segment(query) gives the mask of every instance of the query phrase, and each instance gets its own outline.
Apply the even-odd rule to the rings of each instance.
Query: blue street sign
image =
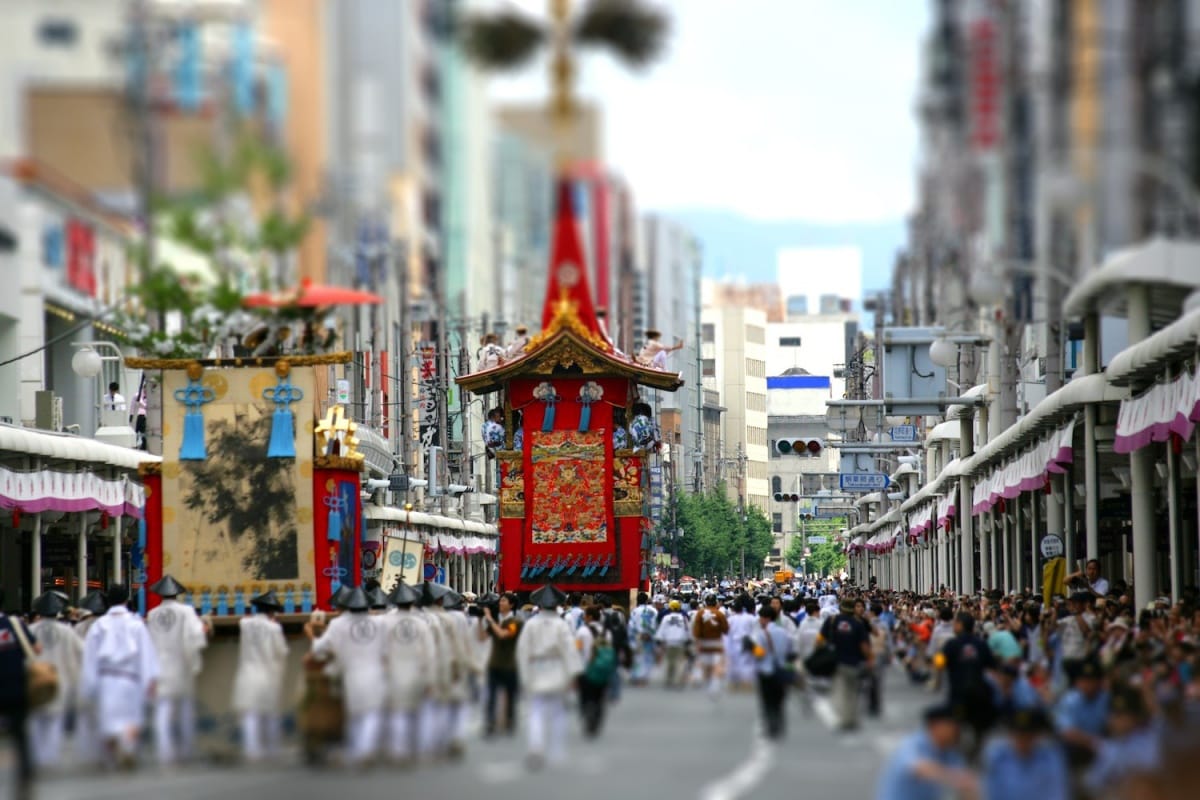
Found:
[[[912,425],[893,426],[889,430],[889,434],[894,442],[917,442],[917,433],[916,426]]]
[[[828,540],[826,536],[816,535],[818,536],[810,536],[806,537],[806,543],[810,545],[819,544],[826,544]]]
[[[887,488],[889,484],[889,477],[882,473],[846,473],[840,475],[839,485],[842,491],[861,492],[879,491]]]
[[[434,581],[438,574],[439,569],[433,562],[426,562],[423,569],[423,579],[427,581]]]
[[[436,573],[436,583],[442,584],[446,584],[446,573],[444,567],[438,567]]]

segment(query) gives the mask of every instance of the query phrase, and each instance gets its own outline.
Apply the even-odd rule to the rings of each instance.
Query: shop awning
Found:
[[[928,445],[944,441],[957,441],[960,439],[961,427],[960,421],[956,420],[942,422],[936,425],[927,433],[925,441],[927,446]]]
[[[1114,451],[1121,454],[1131,453],[1154,442],[1166,442],[1173,434],[1185,440],[1192,435],[1196,422],[1200,421],[1200,378],[1189,371],[1166,383],[1157,383],[1142,394],[1122,400],[1117,422]]]
[[[1125,316],[1127,312],[1128,287],[1132,285],[1150,286],[1150,306],[1152,322],[1160,327],[1178,319],[1188,292],[1200,285],[1200,243],[1155,237],[1147,242],[1114,252],[1097,269],[1089,271],[1068,295],[1064,304],[1064,315],[1075,318],[1091,313]]]
[[[1155,379],[1161,375],[1170,364],[1195,353],[1200,336],[1200,308],[1186,314],[1171,324],[1146,339],[1123,350],[1112,359],[1105,372],[1109,382],[1118,385],[1128,385]]]
[[[9,454],[23,454],[53,461],[72,461],[106,465],[129,470],[136,470],[141,463],[161,463],[161,457],[142,451],[108,444],[78,436],[31,429],[13,425],[0,424],[0,459]]]

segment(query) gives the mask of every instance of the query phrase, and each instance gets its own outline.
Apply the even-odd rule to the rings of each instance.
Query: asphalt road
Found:
[[[828,703],[819,697],[812,716],[804,717],[794,696],[790,701],[787,739],[770,745],[758,736],[754,694],[726,694],[715,700],[700,691],[668,691],[658,687],[625,690],[621,702],[612,708],[601,739],[585,743],[573,724],[567,764],[530,774],[524,767],[522,736],[485,741],[473,736],[465,760],[454,764],[431,764],[404,771],[381,767],[361,774],[341,769],[313,770],[294,764],[252,769],[232,766],[192,765],[165,772],[149,766],[131,777],[66,772],[41,779],[36,797],[40,800],[198,800],[217,797],[245,800],[412,797],[424,800],[524,800],[530,797],[564,796],[570,800],[653,797],[713,800],[793,798],[799,796],[861,800],[872,797],[882,759],[914,725],[930,695],[908,686],[894,669],[888,683],[884,715],[851,735],[831,733]],[[0,758],[0,788],[8,789],[10,760],[6,752]]]

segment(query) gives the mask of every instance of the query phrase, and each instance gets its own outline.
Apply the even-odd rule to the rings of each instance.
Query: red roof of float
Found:
[[[469,374],[456,379],[464,388],[477,393],[492,392],[510,378],[550,373],[554,366],[567,366],[569,362],[583,367],[588,374],[609,374],[627,377],[640,384],[670,391],[678,389],[684,383],[680,375],[643,366],[629,356],[618,351],[599,324],[573,209],[571,186],[569,180],[559,181],[557,214],[549,275],[542,316],[542,330],[530,338],[522,355],[489,370]]]

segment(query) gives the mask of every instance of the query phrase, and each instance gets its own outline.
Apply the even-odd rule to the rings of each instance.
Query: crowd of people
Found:
[[[307,622],[301,696],[287,698],[289,646],[277,617],[283,606],[271,592],[255,596],[238,624],[238,661],[230,691],[243,758],[251,763],[282,756],[282,718],[294,706],[305,758],[355,766],[387,760],[399,764],[462,758],[470,713],[479,709],[484,737],[514,736],[523,718],[528,767],[564,761],[572,707],[585,737],[600,736],[609,704],[621,696],[623,682],[702,692],[715,699],[728,691],[757,692],[764,736],[777,741],[786,737],[789,696],[809,716],[818,693],[826,696],[838,729],[850,731],[882,710],[888,675],[930,695],[920,726],[890,755],[880,778],[878,798],[972,797],[1017,798],[1034,790],[1048,798],[1174,798],[1200,778],[1199,594],[1193,589],[1138,610],[1122,584],[1107,585],[1094,564],[1074,578],[1077,592],[1048,602],[1030,593],[918,594],[818,581],[782,586],[713,582],[684,591],[667,584],[638,595],[627,611],[607,595],[567,595],[549,584],[522,601],[516,594],[461,595],[440,584],[345,587],[332,599],[338,613],[314,612]],[[74,608],[56,591],[37,597],[28,620],[0,614],[0,710],[17,746],[23,787],[38,769],[55,769],[70,750],[75,765],[132,770],[147,739],[157,762],[166,766],[195,756],[197,680],[214,625],[177,599],[184,587],[167,575],[150,588],[161,600],[144,618],[129,609],[129,591],[120,585],[89,594]]]

